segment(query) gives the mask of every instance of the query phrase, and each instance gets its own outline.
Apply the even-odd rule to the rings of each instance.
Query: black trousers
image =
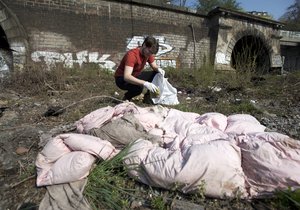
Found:
[[[123,90],[127,90],[127,91],[124,96],[123,100],[130,100],[134,97],[140,95],[143,91],[143,86],[135,85],[128,83],[125,81],[123,76],[121,76],[115,78],[115,82],[118,87]],[[152,81],[157,72],[155,71],[142,71],[140,75],[136,78],[141,79],[149,82],[153,82]],[[146,94],[150,94],[148,90]]]

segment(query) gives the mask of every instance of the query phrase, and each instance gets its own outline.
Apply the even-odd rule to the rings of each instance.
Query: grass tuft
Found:
[[[294,190],[289,189],[287,190],[281,190],[276,192],[274,200],[273,205],[274,206],[279,209],[300,209],[300,189]]]
[[[128,209],[130,204],[130,198],[135,197],[135,189],[130,189],[127,187],[131,185],[127,175],[128,171],[125,167],[124,169],[123,160],[127,153],[129,146],[117,154],[116,156],[109,160],[99,162],[90,174],[88,178],[88,182],[84,193],[86,197],[91,205],[93,209],[114,209],[119,210],[124,209]]]

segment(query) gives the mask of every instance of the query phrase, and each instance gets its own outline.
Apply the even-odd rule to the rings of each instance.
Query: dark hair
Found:
[[[158,40],[151,36],[147,36],[144,41],[142,45],[142,46],[146,46],[147,48],[151,48],[153,54],[156,54],[157,53],[159,49],[159,45]]]

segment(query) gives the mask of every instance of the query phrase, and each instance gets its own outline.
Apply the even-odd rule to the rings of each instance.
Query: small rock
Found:
[[[143,205],[141,201],[139,201],[135,200],[131,202],[130,207],[132,209],[134,209],[142,206]]]
[[[2,116],[4,111],[5,111],[5,109],[9,108],[7,107],[1,107],[0,105],[0,118]]]
[[[30,150],[28,148],[22,147],[18,147],[16,150],[16,154],[21,155],[22,155],[28,152]]]
[[[7,111],[2,112],[2,115],[0,119],[0,126],[9,125],[11,126],[13,123],[17,121],[18,117],[18,113],[14,111],[9,111],[5,110]]]
[[[9,105],[8,104],[8,100],[1,100],[0,98],[0,107],[5,106]]]
[[[59,106],[50,106],[46,112],[44,114],[45,117],[53,116],[57,116],[65,112],[65,108],[64,110],[63,107]]]
[[[49,103],[52,104],[56,104],[57,102],[57,100],[53,98],[49,100]]]
[[[172,203],[171,208],[171,210],[187,210],[185,209],[194,210],[203,210],[205,209],[204,206],[200,205],[185,201],[178,200],[174,200]]]
[[[277,115],[272,113],[270,113],[267,111],[263,111],[264,114],[268,116],[273,118],[277,117]]]

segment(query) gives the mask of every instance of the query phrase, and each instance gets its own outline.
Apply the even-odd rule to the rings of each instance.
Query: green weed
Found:
[[[203,180],[201,180],[201,182],[199,186],[198,187],[197,191],[192,195],[191,196],[191,200],[195,203],[199,204],[203,204],[205,200],[205,181]]]
[[[19,179],[21,180],[26,179],[26,178],[31,176],[35,174],[36,170],[36,168],[34,164],[30,164],[25,166],[20,166],[19,173]]]
[[[245,113],[253,115],[260,114],[262,113],[262,111],[256,108],[253,104],[248,101],[242,101],[241,103],[235,104],[222,104],[218,103],[216,109],[219,112],[221,112],[225,114],[241,113]]]
[[[287,190],[281,190],[276,192],[273,204],[273,206],[279,209],[300,209],[300,189],[294,190],[289,189]]]
[[[115,210],[128,209],[129,207],[129,199],[135,196],[135,190],[127,188],[130,181],[127,176],[127,171],[124,167],[123,162],[123,158],[126,156],[128,148],[123,150],[110,160],[102,161],[93,169],[88,178],[88,182],[84,193],[86,197],[90,203],[93,209],[117,209]]]
[[[160,210],[166,210],[168,209],[167,206],[165,199],[161,196],[154,196],[151,200],[151,206],[153,209]]]

